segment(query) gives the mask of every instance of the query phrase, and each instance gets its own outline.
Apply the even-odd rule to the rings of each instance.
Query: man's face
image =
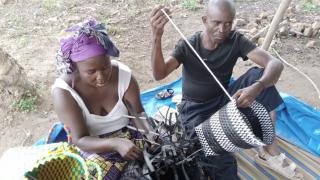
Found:
[[[207,15],[202,17],[203,22],[205,26],[205,30],[207,34],[209,37],[209,41],[213,42],[214,43],[222,43],[228,36],[231,30],[233,21],[234,15],[232,12],[228,11],[224,11],[217,8],[212,8],[208,11]]]

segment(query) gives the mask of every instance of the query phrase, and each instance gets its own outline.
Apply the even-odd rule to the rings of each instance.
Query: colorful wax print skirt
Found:
[[[142,169],[138,161],[128,161],[122,158],[120,154],[117,152],[94,153],[92,153],[81,151],[81,155],[88,161],[92,161],[97,163],[101,167],[104,180],[109,180],[126,179],[122,176],[130,176],[130,179],[139,179],[142,175]],[[142,149],[144,145],[143,142],[143,137],[141,133],[127,128],[122,129],[111,133],[104,134],[99,136],[101,138],[125,138],[130,140],[134,142],[136,146]],[[94,171],[91,173],[95,173]]]

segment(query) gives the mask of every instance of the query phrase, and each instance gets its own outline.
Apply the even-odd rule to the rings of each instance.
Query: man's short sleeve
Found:
[[[179,64],[183,63],[184,60],[186,55],[185,52],[186,44],[184,40],[182,39],[180,39],[176,45],[175,48],[171,54],[171,56],[175,58],[179,63]]]
[[[243,35],[240,35],[239,40],[239,45],[238,43],[239,47],[241,56],[243,60],[247,60],[248,59],[247,54],[249,53],[257,47],[254,43],[253,43]]]

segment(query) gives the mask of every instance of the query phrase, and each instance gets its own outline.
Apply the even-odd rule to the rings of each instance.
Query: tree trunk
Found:
[[[10,95],[14,97],[15,98],[21,98],[24,93],[28,91],[30,92],[34,92],[33,89],[33,85],[28,81],[25,73],[24,72],[22,67],[18,64],[14,58],[13,58],[1,48],[0,49],[0,89],[3,95],[3,93],[5,93]]]

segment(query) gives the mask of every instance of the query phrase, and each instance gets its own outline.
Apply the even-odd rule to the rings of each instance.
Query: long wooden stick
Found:
[[[275,16],[274,16],[269,29],[263,43],[262,48],[262,49],[267,50],[268,50],[269,47],[276,31],[277,31],[278,27],[278,26],[280,22],[283,18],[285,12],[288,8],[291,2],[291,0],[282,0],[281,3],[278,8],[276,12]]]

